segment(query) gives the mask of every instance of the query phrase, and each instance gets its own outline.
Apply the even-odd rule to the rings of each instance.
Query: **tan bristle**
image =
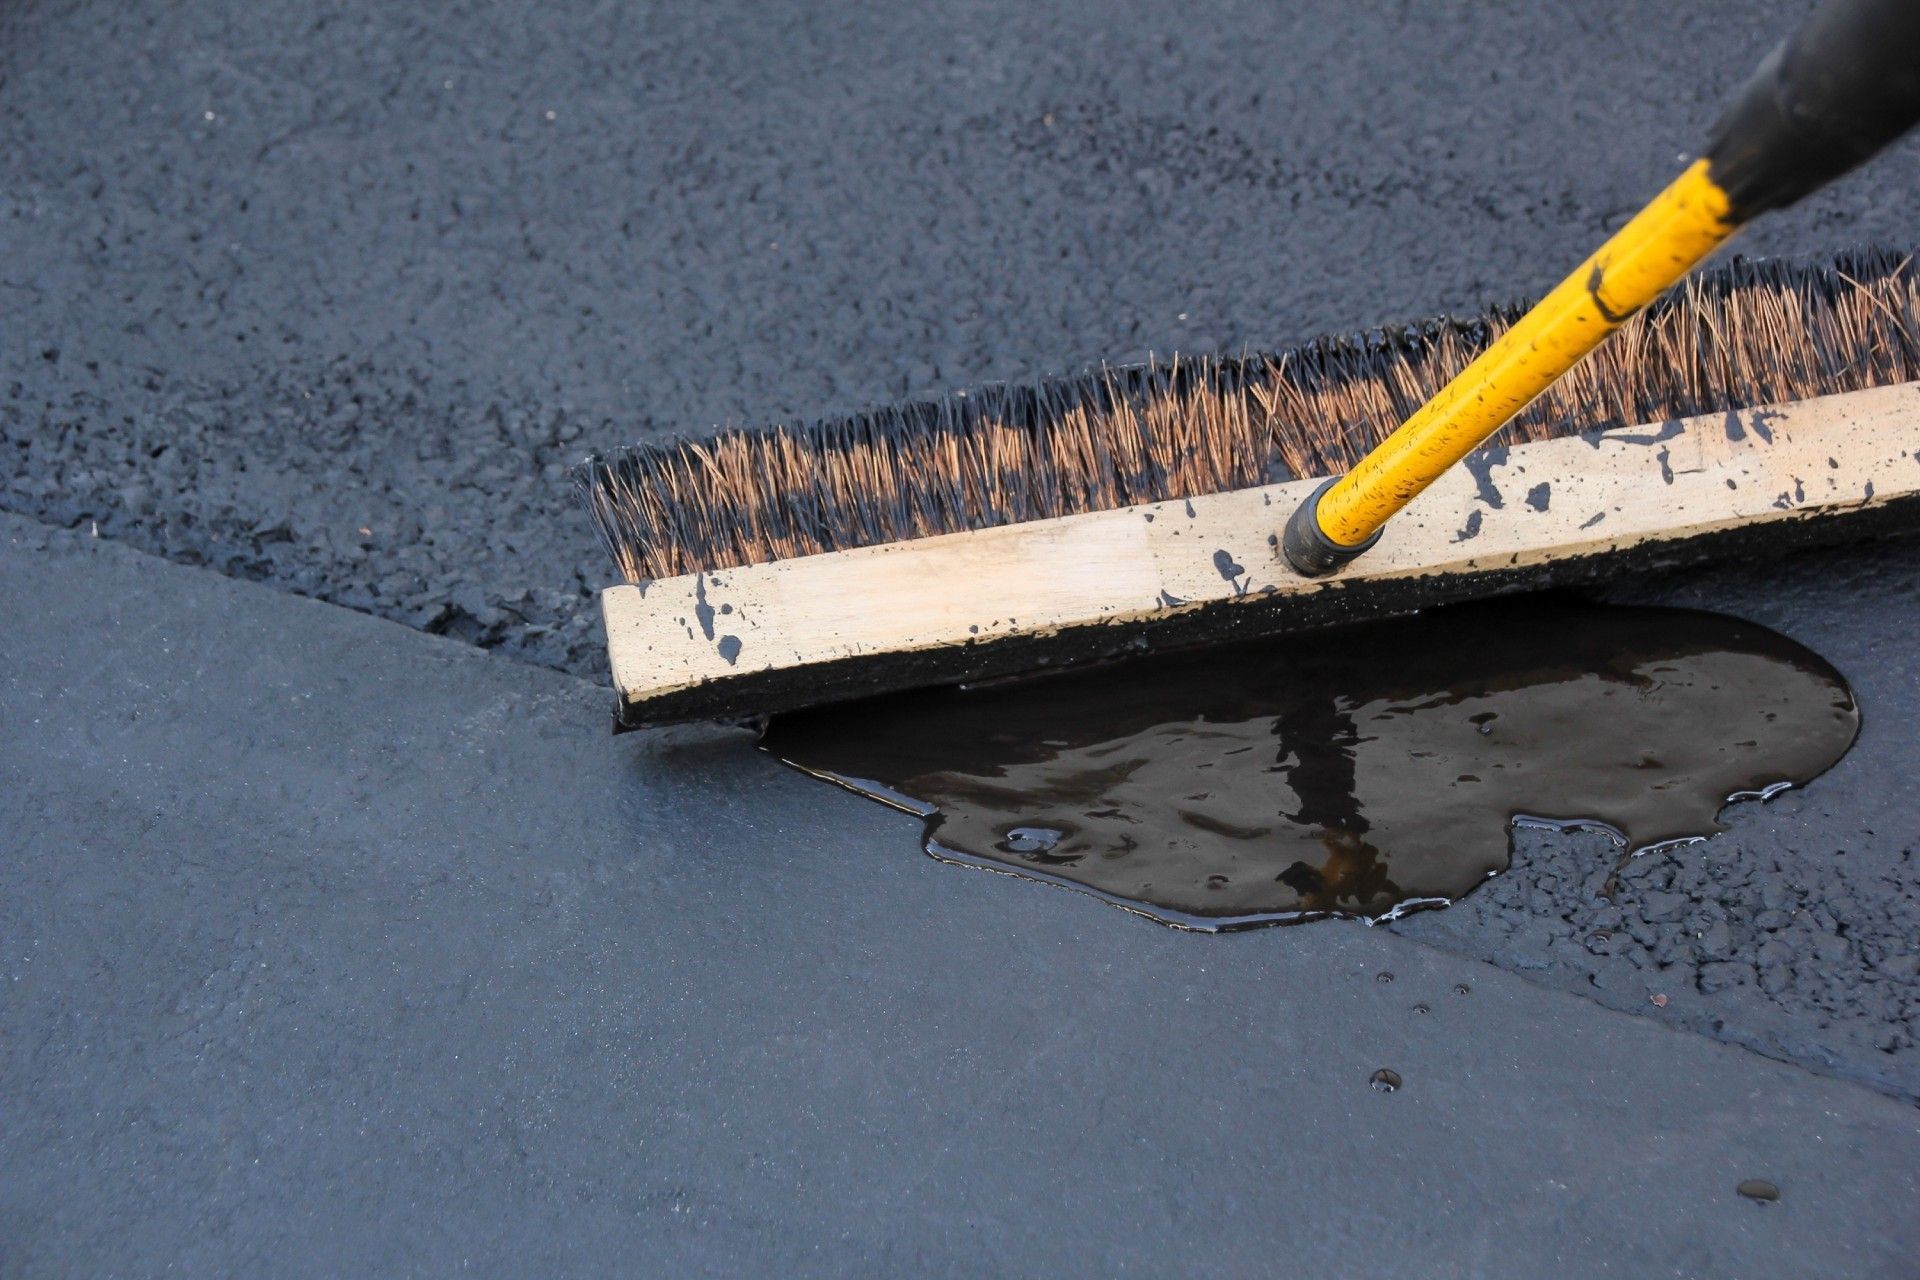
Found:
[[[1208,356],[1094,371],[1029,386],[998,386],[836,419],[629,449],[588,459],[574,474],[621,574],[630,582],[1207,493],[1346,470],[1512,323],[1525,308],[1511,306],[1472,322],[1443,319],[1237,358]],[[1509,444],[1920,379],[1920,285],[1909,254],[1872,249],[1818,263],[1737,260],[1691,279],[1624,327],[1506,427],[1495,443]]]

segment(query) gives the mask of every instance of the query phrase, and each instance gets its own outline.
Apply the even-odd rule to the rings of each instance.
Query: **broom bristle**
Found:
[[[834,419],[627,449],[589,459],[574,471],[596,525],[625,579],[633,582],[1343,472],[1525,312],[1516,304],[1469,322],[1447,318],[1315,342],[1271,354],[1182,358],[1014,386],[999,386]],[[1920,287],[1909,253],[1865,249],[1816,263],[1738,259],[1691,279],[1627,324],[1503,430],[1504,444],[1900,383],[1920,378]]]

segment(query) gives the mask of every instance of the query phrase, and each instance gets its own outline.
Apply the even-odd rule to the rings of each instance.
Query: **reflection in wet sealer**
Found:
[[[1813,652],[1758,625],[1709,613],[1534,598],[1450,609],[1290,638],[1148,657],[1074,673],[899,695],[775,718],[761,745],[796,767],[927,818],[927,850],[938,858],[1074,887],[1173,925],[1209,931],[1340,915],[1379,918],[1452,901],[1507,866],[1512,824],[1602,828],[1631,853],[1713,834],[1723,805],[1806,783],[1836,762],[1856,738],[1860,717],[1842,676]]]

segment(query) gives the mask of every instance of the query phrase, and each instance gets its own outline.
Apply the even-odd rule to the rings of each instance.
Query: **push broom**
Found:
[[[1790,204],[1869,158],[1920,119],[1920,2],[1831,0],[1766,59],[1713,130],[1707,151],[1532,309],[1319,342],[1284,352],[1100,370],[1025,387],[999,387],[817,423],[630,449],[586,460],[575,476],[626,582],[602,593],[619,726],[764,714],[919,685],[980,679],[1140,651],[1406,612],[1439,603],[1744,552],[1830,543],[1908,527],[1920,520],[1920,288],[1909,256],[1863,252],[1820,265],[1738,261],[1663,295],[1753,217]],[[1510,443],[1482,447],[1505,426]]]

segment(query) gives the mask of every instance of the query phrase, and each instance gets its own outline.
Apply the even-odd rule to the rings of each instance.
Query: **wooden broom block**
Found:
[[[1310,580],[1293,573],[1277,549],[1281,526],[1318,481],[1306,480],[608,588],[601,596],[621,726],[766,713],[915,685],[981,678],[1160,647],[1413,610],[1434,603],[1755,549],[1836,541],[1920,522],[1920,382],[1485,451],[1436,482],[1390,525],[1379,546],[1334,577]]]

